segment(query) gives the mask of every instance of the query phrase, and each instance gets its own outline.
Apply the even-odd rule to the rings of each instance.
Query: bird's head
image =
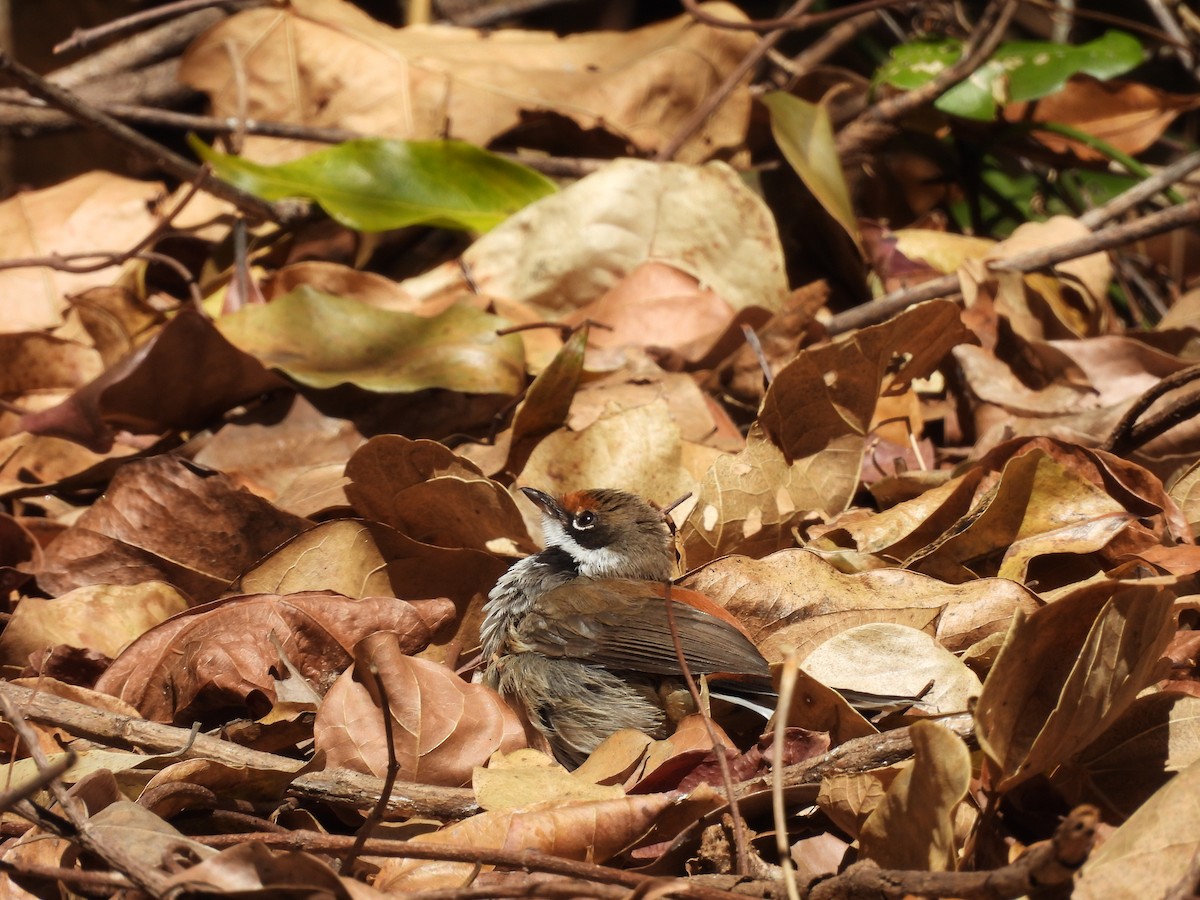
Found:
[[[595,578],[626,578],[646,580],[665,580],[670,578],[674,561],[672,528],[662,509],[632,493],[610,489],[592,489],[573,492],[558,498],[532,488],[521,488],[522,492],[539,507],[543,515],[543,531],[546,545],[567,552],[575,562],[580,575]]]

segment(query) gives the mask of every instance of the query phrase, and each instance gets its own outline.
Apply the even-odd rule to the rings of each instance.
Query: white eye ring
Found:
[[[573,519],[572,526],[578,530],[587,530],[593,528],[596,522],[596,516],[591,510],[586,510],[577,514]]]

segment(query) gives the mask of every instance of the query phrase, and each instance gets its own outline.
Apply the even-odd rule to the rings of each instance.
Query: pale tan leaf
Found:
[[[954,871],[957,867],[958,849],[955,845],[954,808],[965,798],[971,779],[970,752],[960,737],[932,722],[918,721],[910,727],[914,749],[914,760],[902,770],[889,787],[884,798],[863,824],[859,837],[863,855],[884,868],[930,871]]]

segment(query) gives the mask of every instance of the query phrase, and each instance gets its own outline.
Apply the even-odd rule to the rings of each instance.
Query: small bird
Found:
[[[521,489],[542,510],[545,549],[514,564],[489,594],[481,635],[486,682],[523,708],[529,723],[546,738],[559,761],[577,766],[607,737],[621,728],[634,728],[654,737],[666,737],[672,724],[694,710],[676,653],[665,598],[674,560],[672,530],[662,510],[632,493],[607,489],[578,491],[557,499],[537,489]],[[729,612],[697,592],[670,588],[674,624],[689,671],[695,676],[725,675],[754,692],[771,690],[769,665]]]

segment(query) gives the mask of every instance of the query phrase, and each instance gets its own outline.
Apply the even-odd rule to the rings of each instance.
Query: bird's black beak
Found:
[[[565,518],[565,512],[557,499],[545,492],[532,488],[524,487],[519,489],[547,516],[563,522]]]

